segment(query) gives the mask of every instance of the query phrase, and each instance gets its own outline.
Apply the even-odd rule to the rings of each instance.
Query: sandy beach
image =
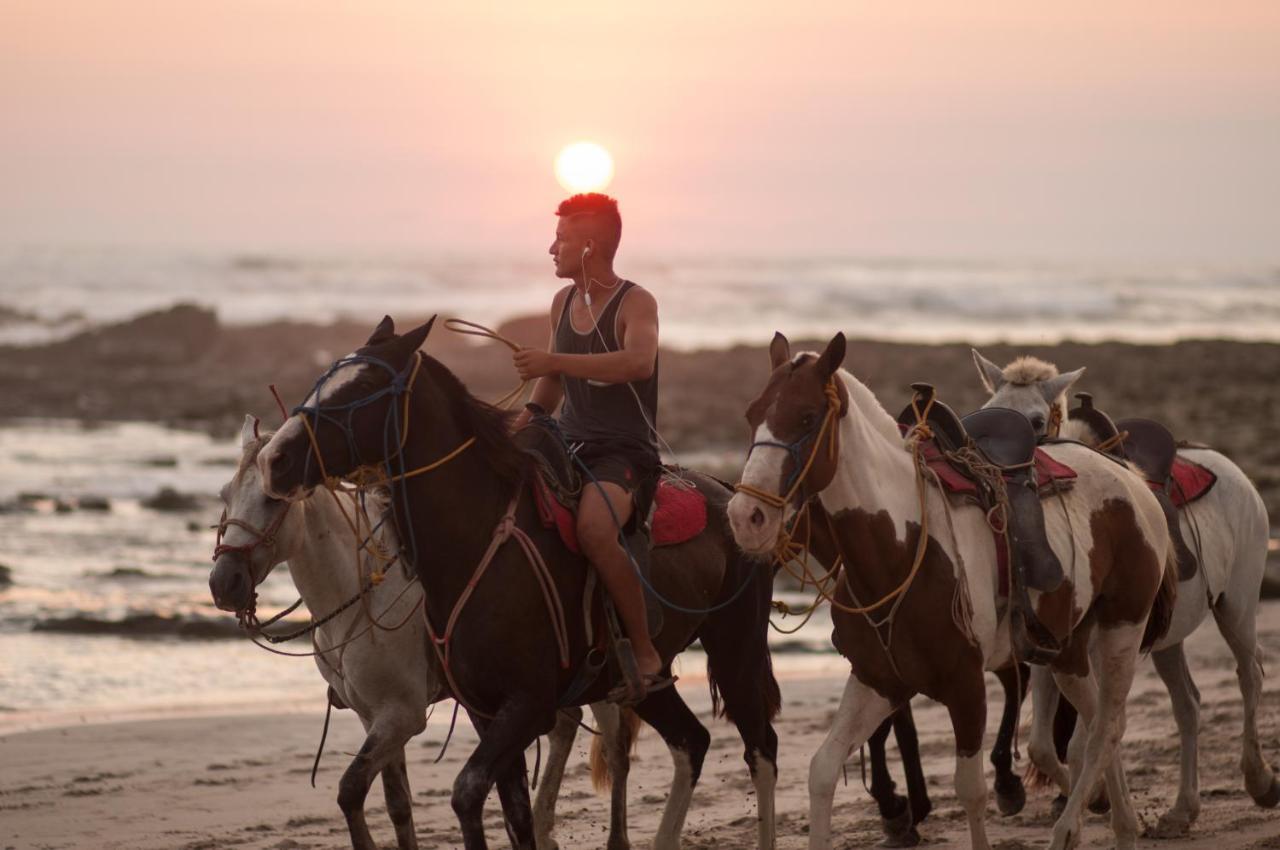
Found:
[[[363,736],[350,712],[336,713],[315,790],[307,782],[322,719],[319,700],[312,709],[290,706],[285,712],[77,725],[0,737],[0,846],[16,848],[100,848],[110,850],[212,850],[231,846],[251,850],[340,850],[347,847],[345,825],[335,802],[337,780]],[[1169,846],[1194,850],[1280,847],[1280,811],[1257,809],[1244,791],[1238,768],[1241,711],[1232,658],[1210,622],[1188,640],[1188,658],[1202,695],[1201,766],[1202,814],[1189,837],[1170,841],[1140,840],[1140,847]],[[735,733],[724,721],[711,722],[705,682],[692,672],[681,677],[680,690],[712,732],[713,742],[685,829],[686,848],[747,848],[755,846],[755,800]],[[806,846],[807,762],[825,733],[844,681],[839,659],[832,658],[829,674],[782,677],[784,708],[779,721],[778,848],[793,850]],[[1151,825],[1176,794],[1177,737],[1166,694],[1149,661],[1141,663],[1131,695],[1124,755],[1135,806],[1144,824]],[[433,764],[445,731],[443,706],[425,733],[409,744],[409,765],[419,840],[424,848],[459,847],[459,836],[448,800],[452,780],[476,739],[463,720],[442,764]],[[914,704],[935,811],[920,829],[928,846],[967,846],[967,831],[952,786],[952,738],[944,710],[919,699]],[[557,834],[564,848],[600,847],[608,825],[607,800],[592,794],[586,758],[587,734],[581,733],[570,762],[560,800]],[[656,734],[644,732],[631,775],[631,837],[635,847],[646,846],[656,828],[670,775],[670,759]],[[874,846],[882,836],[873,802],[860,785],[857,754],[849,763],[849,786],[838,789],[835,812],[836,847]],[[1004,850],[1047,846],[1050,835],[1049,797],[1031,795],[1022,814],[1002,819],[990,801],[987,826],[994,847]],[[1280,686],[1268,679],[1259,713],[1259,732],[1265,758],[1280,765]],[[1265,658],[1280,658],[1280,601],[1263,602],[1258,635]],[[379,783],[369,797],[370,823],[382,846],[394,847],[394,836],[384,814]],[[1105,818],[1089,815],[1082,847],[1111,847],[1111,830]],[[492,845],[507,846],[493,795],[485,811]],[[989,677],[990,716],[998,713],[999,686]],[[994,734],[995,719],[989,722],[987,746]],[[1024,709],[1023,746],[1030,707]]]

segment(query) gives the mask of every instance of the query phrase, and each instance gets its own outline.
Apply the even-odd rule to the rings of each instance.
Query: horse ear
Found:
[[[241,445],[242,449],[247,447],[258,438],[258,419],[249,413],[245,418],[242,428],[241,437]]]
[[[790,360],[790,347],[789,342],[785,336],[780,332],[775,332],[769,348],[772,366],[775,369]]]
[[[840,367],[846,355],[846,340],[843,332],[838,332],[829,343],[827,347],[817,361],[817,368],[824,377],[830,378]]]
[[[366,345],[378,345],[389,341],[395,337],[395,328],[393,319],[389,315],[385,315],[366,342]]]
[[[1071,372],[1064,373],[1040,383],[1039,388],[1046,402],[1051,405],[1060,397],[1065,395],[1084,373],[1086,367],[1082,367]]]
[[[419,349],[425,341],[428,336],[437,317],[434,314],[426,323],[408,332],[401,336],[398,342],[398,346],[406,353],[411,353]]]
[[[984,388],[993,396],[1005,382],[1003,376],[1003,370],[998,366],[984,357],[975,349],[970,350]]]

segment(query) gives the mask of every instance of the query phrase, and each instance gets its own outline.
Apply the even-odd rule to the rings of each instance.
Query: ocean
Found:
[[[231,476],[240,452],[234,442],[151,424],[16,420],[5,410],[6,425],[0,428],[0,559],[12,583],[0,586],[0,732],[152,711],[227,711],[286,705],[322,709],[324,686],[311,660],[268,655],[232,633],[231,616],[213,609],[207,587],[220,487]],[[659,296],[664,345],[686,349],[763,343],[780,326],[792,337],[829,335],[836,328],[855,336],[908,341],[969,340],[1049,343],[1065,339],[1161,342],[1200,337],[1280,341],[1280,268],[1123,268],[1074,265],[844,260],[703,259],[689,262],[626,262],[620,268]],[[0,252],[0,344],[36,344],[184,301],[208,305],[228,324],[287,319],[314,321],[440,312],[488,324],[543,311],[556,286],[547,257],[522,261],[375,256],[192,253],[147,251],[8,249]],[[794,636],[773,634],[779,674],[843,669],[830,646],[830,618],[824,610]],[[262,588],[261,610],[279,610],[295,598],[286,569],[279,569]],[[161,513],[143,503],[165,487],[197,497],[189,510]],[[680,455],[688,465],[731,468],[739,455]],[[685,677],[696,682],[701,661],[695,650],[681,663]],[[146,624],[146,638],[119,633]],[[795,606],[804,598],[783,594]]]

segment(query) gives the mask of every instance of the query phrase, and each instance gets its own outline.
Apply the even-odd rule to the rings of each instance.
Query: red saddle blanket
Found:
[[[707,524],[707,508],[705,496],[696,488],[688,487],[677,481],[664,477],[660,481],[655,494],[651,533],[652,545],[656,547],[673,545],[685,542],[695,537],[705,529]],[[576,514],[574,509],[558,500],[540,475],[536,479],[534,492],[540,516],[545,526],[557,528],[563,542],[573,553],[580,553],[576,530]]]
[[[1170,496],[1175,508],[1181,508],[1205,495],[1216,482],[1216,475],[1206,467],[1176,455],[1172,469],[1173,485],[1170,489]],[[1165,488],[1164,482],[1147,481],[1152,490],[1160,491]]]
[[[946,459],[933,441],[922,444],[922,452],[928,467],[937,474],[940,481],[949,492],[962,495],[977,493],[977,485],[956,468]],[[1037,486],[1043,491],[1055,481],[1069,480],[1077,478],[1077,473],[1071,468],[1055,460],[1038,447],[1034,455],[1034,464],[1037,480]]]
[[[947,491],[962,496],[977,494],[977,485],[949,462],[933,440],[922,444],[922,452],[927,465],[937,476],[942,485]],[[1034,466],[1037,484],[1042,496],[1051,492],[1054,482],[1074,479],[1078,477],[1075,470],[1055,460],[1038,447],[1034,454]],[[1007,537],[993,528],[997,557],[997,572],[998,594],[1005,598],[1009,592],[1009,554]]]

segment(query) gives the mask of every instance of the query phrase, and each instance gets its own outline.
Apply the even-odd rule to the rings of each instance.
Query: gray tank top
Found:
[[[560,420],[561,429],[570,441],[606,442],[651,454],[656,459],[658,453],[655,438],[645,418],[657,428],[658,365],[655,354],[654,372],[648,379],[630,383],[608,384],[562,375],[564,397]],[[593,328],[582,334],[572,324],[572,306],[579,293],[576,287],[570,289],[556,328],[555,352],[569,354],[597,354],[622,350],[617,334],[617,316],[624,299],[635,284],[624,280],[615,291],[597,321],[599,333]]]

